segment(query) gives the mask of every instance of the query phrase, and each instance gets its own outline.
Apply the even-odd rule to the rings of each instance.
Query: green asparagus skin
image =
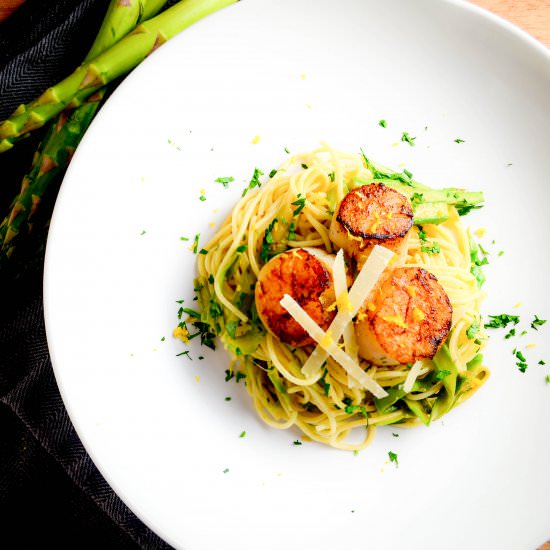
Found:
[[[167,0],[111,0],[101,26],[92,46],[84,61],[90,61],[112,46],[131,31],[140,23],[156,15],[164,6]]]
[[[63,111],[53,120],[34,157],[30,171],[24,176],[20,192],[12,202],[10,212],[0,224],[0,264],[11,256],[22,228],[31,229],[34,215],[42,198],[50,187],[59,184],[73,153],[89,125],[97,110],[105,91],[105,87],[88,98],[84,104],[70,112]],[[167,0],[111,0],[102,24],[91,48],[87,55],[86,60],[92,59],[117,42],[143,20],[159,12]]]
[[[13,202],[9,216],[5,218],[0,226],[0,264],[12,255],[17,237],[24,223],[29,231],[32,226],[33,217],[47,188],[63,173],[75,149],[94,116],[103,96],[103,90],[89,97],[87,102],[77,109],[62,113],[55,124],[50,125],[44,141],[44,145],[35,155],[31,171],[24,176],[20,193]]]
[[[45,91],[39,98],[29,104],[18,107],[11,117],[0,124],[0,153],[12,148],[16,141],[26,136],[32,131],[42,126],[69,105],[77,104],[106,84],[130,71],[155,49],[181,31],[209,14],[235,2],[237,0],[183,0],[155,17],[142,23],[113,46],[89,62],[84,63],[69,77]]]
[[[469,191],[458,188],[433,189],[414,180],[409,172],[393,172],[372,162],[362,153],[365,165],[372,174],[371,178],[356,178],[355,185],[363,185],[375,182],[380,182],[400,192],[409,198],[413,205],[415,224],[436,223],[444,222],[449,217],[448,206],[454,206],[462,216],[473,209],[481,208],[484,199],[483,192]]]

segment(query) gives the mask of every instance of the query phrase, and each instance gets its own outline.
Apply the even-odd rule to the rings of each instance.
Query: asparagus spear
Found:
[[[10,149],[16,141],[26,136],[33,130],[39,128],[69,105],[75,97],[77,104],[112,80],[129,72],[157,47],[181,31],[207,15],[232,3],[237,0],[182,0],[155,17],[141,24],[132,32],[103,53],[92,60],[81,65],[73,74],[47,90],[38,98],[29,104],[18,107],[11,117],[0,124],[0,153]]]
[[[34,157],[30,171],[24,176],[20,192],[12,202],[10,212],[0,225],[0,262],[12,255],[16,241],[15,237],[19,234],[24,223],[30,229],[33,216],[42,198],[50,186],[59,182],[77,146],[96,112],[106,89],[101,89],[90,97],[88,101],[70,113],[63,111],[52,122]],[[124,36],[143,20],[156,14],[165,4],[167,0],[111,0],[102,24],[91,48],[84,61],[92,59],[110,47]]]
[[[167,0],[111,0],[108,7],[101,26],[92,46],[84,61],[90,61],[102,53],[113,45],[130,32],[138,24],[156,15],[165,5]]]
[[[68,164],[74,150],[93,118],[103,96],[103,89],[89,98],[87,102],[78,108],[68,112],[64,111],[59,117],[56,124],[51,125],[39,150],[35,154],[31,170],[23,179],[20,193],[12,202],[10,214],[5,218],[0,226],[0,239],[2,243],[0,251],[0,262],[10,257],[15,245],[14,239],[19,233],[25,221],[30,230],[33,217],[44,194],[49,186],[61,175]]]
[[[452,188],[434,189],[420,183],[412,178],[412,174],[407,171],[401,172],[394,172],[373,163],[361,152],[366,167],[372,173],[372,177],[368,178],[356,177],[355,183],[361,185],[376,182],[381,182],[407,196],[413,204],[415,224],[440,223],[449,218],[448,206],[455,206],[461,216],[473,209],[481,208],[484,199],[483,192],[469,191],[458,188]]]

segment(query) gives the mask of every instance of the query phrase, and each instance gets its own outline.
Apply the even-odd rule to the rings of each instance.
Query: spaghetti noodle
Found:
[[[429,195],[428,188],[414,181],[408,173],[396,174],[376,168],[364,155],[344,153],[324,145],[314,151],[293,156],[256,189],[247,189],[219,230],[205,248],[207,253],[198,255],[198,275],[195,286],[201,310],[201,319],[189,319],[213,335],[219,336],[232,357],[230,369],[246,375],[246,386],[259,416],[269,425],[278,428],[298,427],[307,438],[342,449],[361,450],[371,442],[379,425],[411,426],[421,422],[427,425],[470,397],[487,378],[489,370],[482,365],[481,351],[487,341],[478,317],[483,295],[478,271],[472,269],[473,240],[460,221],[459,212],[464,205],[457,200],[435,201],[446,215],[435,223],[417,223],[411,228],[406,244],[406,253],[398,260],[401,264],[423,268],[434,275],[447,293],[453,309],[450,335],[433,359],[419,361],[412,365],[376,366],[361,359],[360,366],[385,392],[386,396],[377,398],[369,391],[352,380],[342,366],[331,357],[313,374],[305,375],[302,369],[314,347],[294,348],[282,342],[264,327],[258,316],[254,300],[254,289],[262,266],[271,258],[290,249],[317,247],[330,253],[336,251],[328,233],[336,206],[352,188],[374,182],[401,186],[414,206],[421,194]],[[350,337],[348,326],[343,338]]]

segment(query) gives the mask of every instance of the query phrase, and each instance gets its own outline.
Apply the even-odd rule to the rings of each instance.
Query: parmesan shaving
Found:
[[[337,254],[332,268],[335,293],[337,297],[338,311],[345,309],[353,312],[353,306],[349,298],[343,248]],[[343,330],[344,350],[355,362],[358,362],[358,347],[352,322],[348,323]],[[348,374],[348,386],[351,388],[358,387],[357,381]]]
[[[353,318],[357,313],[394,255],[392,251],[384,247],[376,245],[362,268],[349,292],[348,299],[352,307],[339,309],[329,328],[335,341],[339,341],[347,325],[351,323]],[[308,378],[319,374],[322,365],[329,355],[318,345],[302,367],[302,373]],[[338,286],[342,285],[341,278],[338,273],[333,273],[336,294],[338,297],[338,290],[335,285],[338,279]],[[339,271],[338,262],[343,262],[343,252],[340,260],[335,259],[333,270]],[[345,280],[343,286],[347,286]]]
[[[371,377],[348,355],[341,349],[338,346],[334,339],[330,336],[329,331],[326,333],[321,328],[293,298],[286,293],[280,301],[281,306],[296,320],[317,343],[323,346],[328,355],[332,356],[346,371],[353,378],[364,388],[371,392],[375,397],[380,398],[387,396],[387,392]]]
[[[417,361],[411,368],[408,373],[406,379],[404,383],[403,389],[407,394],[411,391],[414,384],[417,378],[421,371],[422,365],[422,361]]]

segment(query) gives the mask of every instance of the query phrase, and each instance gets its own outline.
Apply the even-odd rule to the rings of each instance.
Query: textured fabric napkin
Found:
[[[23,248],[17,249],[9,268],[0,268],[0,523],[0,546],[7,548],[74,548],[161,549],[170,547],[143,524],[122,502],[103,479],[82,445],[70,421],[57,388],[47,347],[42,306],[43,242],[46,230],[38,230]],[[0,25],[0,120],[6,118],[19,104],[30,101],[46,88],[70,73],[83,59],[99,28],[108,4],[107,0],[27,0],[13,15]],[[21,142],[9,152],[0,155],[0,205],[2,218],[7,214],[10,201],[18,191],[41,135],[39,131],[35,136]],[[55,192],[47,200],[54,202]]]

